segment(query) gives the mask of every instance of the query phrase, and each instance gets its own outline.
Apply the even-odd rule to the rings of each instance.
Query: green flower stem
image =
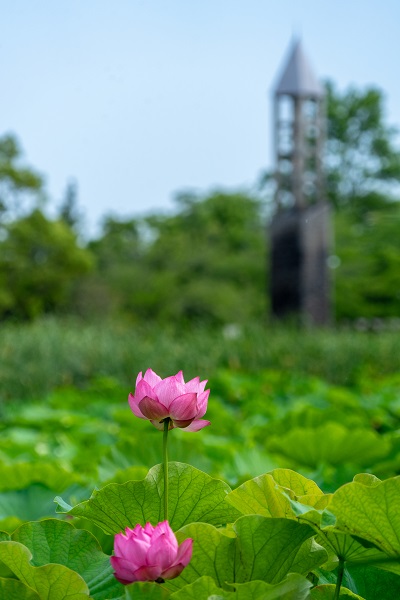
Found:
[[[164,421],[163,440],[163,460],[164,482],[164,520],[168,520],[168,459],[167,444],[168,434],[170,419],[168,416]]]
[[[333,600],[339,600],[341,586],[343,578],[344,572],[344,560],[340,558],[339,559],[338,572],[336,586]]]

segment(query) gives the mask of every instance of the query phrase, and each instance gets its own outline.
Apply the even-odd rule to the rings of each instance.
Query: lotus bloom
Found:
[[[170,418],[169,429],[177,427],[189,431],[198,431],[211,423],[201,419],[207,409],[209,390],[204,390],[207,381],[202,381],[197,377],[185,384],[182,371],[173,376],[162,379],[149,368],[143,376],[141,371],[137,377],[134,395],[129,394],[129,404],[132,411],[137,417],[150,420],[155,427],[160,430],[164,429],[163,420]]]
[[[156,581],[161,582],[167,579],[172,579],[178,576],[191,560],[193,540],[187,539],[179,546],[176,538],[167,521],[163,521],[154,527],[148,522],[143,529],[138,523],[134,529],[126,528],[124,533],[117,534],[114,539],[114,556],[110,557],[111,564],[115,572],[115,576],[121,583],[125,585],[138,581]]]

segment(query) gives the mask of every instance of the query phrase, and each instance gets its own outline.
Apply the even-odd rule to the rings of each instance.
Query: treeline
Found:
[[[31,318],[50,312],[79,314],[84,317],[123,315],[135,319],[155,319],[167,322],[187,320],[214,323],[242,322],[261,317],[265,312],[266,259],[265,250],[265,230],[260,201],[240,194],[216,193],[204,199],[181,195],[178,201],[179,210],[175,215],[126,220],[105,219],[101,236],[81,246],[70,224],[62,219],[48,220],[38,208],[7,226],[7,237],[0,242],[0,311],[2,317]]]
[[[4,136],[0,141],[0,319],[33,319],[44,314],[75,314],[87,319],[122,316],[133,321],[194,322],[216,325],[263,320],[268,313],[268,254],[267,215],[270,208],[270,193],[264,188],[257,194],[216,191],[202,197],[184,193],[177,197],[176,213],[129,219],[105,218],[101,234],[95,239],[85,242],[79,234],[79,210],[74,187],[70,186],[55,219],[48,218],[41,204],[44,187],[40,174],[22,164],[21,150],[13,136]],[[400,316],[400,206],[396,197],[400,180],[400,154],[395,146],[395,132],[385,124],[382,93],[374,88],[363,91],[351,89],[340,95],[330,83],[327,87],[328,125],[326,168],[328,195],[334,210],[335,248],[329,262],[333,270],[335,314],[338,319],[349,319]]]

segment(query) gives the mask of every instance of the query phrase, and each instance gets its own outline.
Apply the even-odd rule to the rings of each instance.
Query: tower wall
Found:
[[[327,262],[331,245],[330,212],[327,203],[320,203],[301,210],[282,211],[274,216],[270,227],[271,249],[271,269],[270,280],[271,308],[273,316],[279,318],[293,318],[303,324],[314,325],[325,325],[329,323],[331,318],[330,287],[330,280]]]

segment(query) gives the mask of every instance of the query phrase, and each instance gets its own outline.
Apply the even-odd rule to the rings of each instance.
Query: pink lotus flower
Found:
[[[211,423],[200,418],[204,415],[207,409],[209,390],[204,390],[207,381],[202,381],[197,377],[185,384],[182,371],[173,376],[162,379],[149,368],[143,377],[140,371],[136,381],[135,395],[129,394],[129,404],[132,411],[137,417],[150,420],[157,429],[164,430],[163,422],[166,418],[170,418],[169,429],[177,427],[189,431],[198,431]]]
[[[176,578],[191,560],[193,539],[185,539],[179,547],[176,538],[167,521],[163,521],[154,527],[148,522],[143,529],[138,523],[134,529],[126,528],[124,533],[117,534],[114,539],[114,555],[110,559],[113,568],[115,577],[124,585],[138,581],[158,581]]]

